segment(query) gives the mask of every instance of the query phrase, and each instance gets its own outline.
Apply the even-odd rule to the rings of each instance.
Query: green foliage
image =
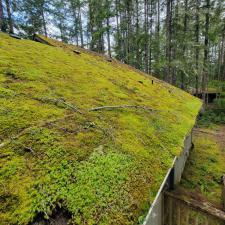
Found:
[[[214,100],[214,102],[217,108],[219,108],[221,110],[225,110],[225,97],[221,96],[220,97],[220,98]]]
[[[208,127],[212,126],[214,124],[225,124],[225,113],[224,111],[219,109],[220,110],[216,109],[207,109],[204,114],[204,116],[200,116],[198,119],[198,122],[199,126]]]

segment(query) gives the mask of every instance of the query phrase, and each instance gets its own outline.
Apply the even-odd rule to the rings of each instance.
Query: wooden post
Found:
[[[205,225],[209,225],[209,217],[206,216],[205,219]]]
[[[173,225],[173,200],[171,196],[168,196],[169,204],[169,210],[168,208],[169,212],[169,225]]]
[[[224,212],[225,210],[225,173],[222,178],[223,185],[222,194],[223,206]]]
[[[215,217],[213,218],[221,221],[225,221],[225,212],[214,207],[208,202],[200,202],[194,199],[190,198],[187,199],[186,197],[181,195],[177,195],[171,192],[165,192],[166,195],[174,199],[174,200],[178,200],[182,202],[184,204],[190,208],[194,209],[194,211],[201,213],[206,214],[212,217]]]
[[[186,214],[185,225],[189,225],[189,219],[190,211],[188,210],[191,210],[187,208],[186,211],[188,212]]]
[[[176,202],[177,206],[177,211],[176,216],[177,218],[176,217],[177,223],[177,225],[181,225],[181,213],[180,202],[178,201]]]
[[[172,168],[170,174],[169,186],[170,190],[174,190],[174,185],[175,187],[174,182],[174,175],[175,171],[174,168]]]
[[[196,214],[194,225],[198,225],[199,213],[197,213],[197,216]]]

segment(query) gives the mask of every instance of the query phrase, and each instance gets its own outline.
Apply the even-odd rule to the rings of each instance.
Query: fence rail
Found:
[[[213,206],[206,202],[202,203],[193,199],[187,198],[183,196],[179,195],[176,195],[170,192],[165,192],[164,199],[164,225],[225,225],[225,212],[221,210],[214,208]]]

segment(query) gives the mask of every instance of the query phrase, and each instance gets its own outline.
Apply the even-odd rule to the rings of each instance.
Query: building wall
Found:
[[[175,157],[172,166],[168,171],[161,186],[153,203],[150,208],[143,225],[163,225],[163,220],[164,212],[163,208],[164,202],[164,192],[169,189],[174,188],[174,186],[180,182],[181,178],[185,165],[187,159],[189,155],[189,152],[192,146],[192,132],[188,135],[187,135],[184,141],[184,147],[182,152],[179,157]]]

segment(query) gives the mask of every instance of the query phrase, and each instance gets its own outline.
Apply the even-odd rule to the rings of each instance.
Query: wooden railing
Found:
[[[164,196],[164,225],[225,225],[225,212],[214,207],[208,203],[199,201],[185,197],[186,196],[176,195],[171,192],[166,192]]]

